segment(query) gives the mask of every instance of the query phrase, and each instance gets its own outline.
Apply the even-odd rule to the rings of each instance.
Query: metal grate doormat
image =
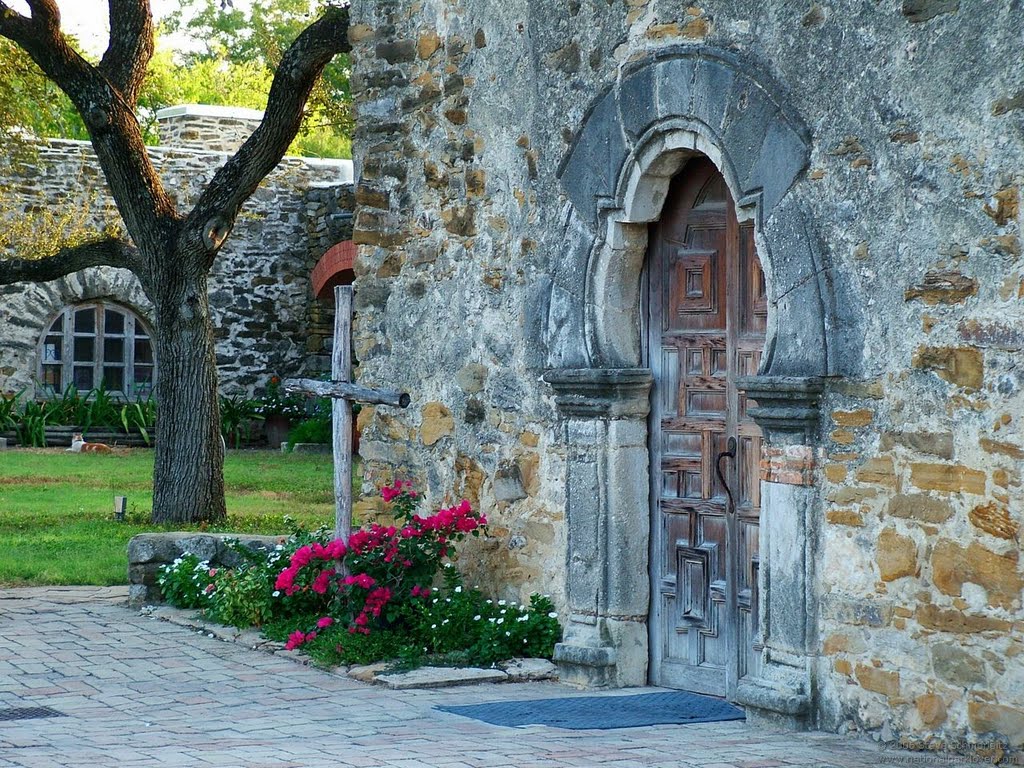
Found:
[[[24,707],[20,708],[12,708],[0,709],[0,721],[8,721],[34,719],[54,717],[65,717],[63,713],[48,707]]]
[[[539,725],[576,730],[603,730],[656,725],[702,723],[746,719],[743,711],[723,700],[713,697],[683,692],[660,692],[633,695],[576,697],[541,700],[499,702],[460,706],[440,706],[436,709],[497,725],[511,727]]]

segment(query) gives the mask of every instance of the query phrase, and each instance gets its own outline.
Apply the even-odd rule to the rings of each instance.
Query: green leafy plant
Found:
[[[260,567],[251,566],[234,569],[217,569],[210,604],[207,610],[208,615],[223,623],[238,627],[262,626],[273,616],[272,598],[267,589],[266,575]]]
[[[297,424],[289,431],[288,440],[288,447],[290,451],[298,443],[330,443],[332,439],[332,425],[330,415],[326,417],[318,416],[313,418],[305,419]]]
[[[47,425],[50,413],[45,402],[27,401],[15,428],[19,444],[23,446],[36,447],[47,447],[45,429]]]
[[[220,396],[221,433],[226,440],[232,440],[236,449],[240,447],[243,431],[249,436],[248,428],[252,421],[263,418],[259,401],[247,398],[240,395],[234,395],[230,397]]]
[[[146,445],[150,445],[150,438],[149,434],[155,425],[156,415],[156,405],[153,397],[150,393],[144,401],[140,395],[135,401],[122,406],[120,414],[121,425],[126,433],[138,432],[143,439]]]
[[[19,418],[19,410],[20,400],[24,390],[14,393],[4,393],[0,394],[0,431],[14,430],[18,424]]]

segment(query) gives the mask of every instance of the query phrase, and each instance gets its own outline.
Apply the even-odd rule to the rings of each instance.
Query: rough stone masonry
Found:
[[[666,0],[364,0],[353,7],[354,85],[357,100],[356,347],[361,383],[393,385],[417,394],[409,414],[362,411],[366,489],[398,475],[415,477],[432,502],[466,496],[494,521],[471,577],[511,596],[554,594],[569,625],[564,669],[590,669],[580,680],[609,684],[643,683],[647,673],[648,426],[638,292],[647,233],[679,154],[699,152],[715,161],[745,217],[753,219],[769,297],[768,343],[754,391],[768,448],[762,458],[762,566],[764,669],[743,695],[753,711],[833,730],[859,730],[925,743],[1024,743],[1024,620],[1020,555],[1024,327],[1020,208],[1024,146],[1024,61],[1018,56],[1023,24],[1017,4],[945,0],[767,3],[756,0],[712,0],[691,6]]]

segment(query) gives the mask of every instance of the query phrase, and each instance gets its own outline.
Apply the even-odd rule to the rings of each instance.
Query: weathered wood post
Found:
[[[332,398],[333,459],[336,507],[335,518],[335,536],[347,541],[351,533],[352,517],[352,464],[353,402],[388,405],[406,408],[411,401],[409,394],[391,390],[367,388],[351,383],[351,354],[352,302],[353,292],[351,286],[337,286],[335,290],[335,306],[336,310],[332,356],[332,381],[328,382],[306,379],[287,379],[282,382],[284,391]]]

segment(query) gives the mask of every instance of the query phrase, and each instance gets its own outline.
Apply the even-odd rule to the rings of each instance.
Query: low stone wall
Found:
[[[141,534],[132,538],[128,546],[129,605],[137,608],[147,604],[162,603],[163,599],[158,582],[160,567],[186,554],[194,554],[202,560],[209,560],[211,567],[237,567],[241,562],[239,555],[226,545],[225,540],[234,539],[252,550],[269,550],[282,540],[283,536],[240,535],[227,533],[205,534],[190,532],[170,532]]]

